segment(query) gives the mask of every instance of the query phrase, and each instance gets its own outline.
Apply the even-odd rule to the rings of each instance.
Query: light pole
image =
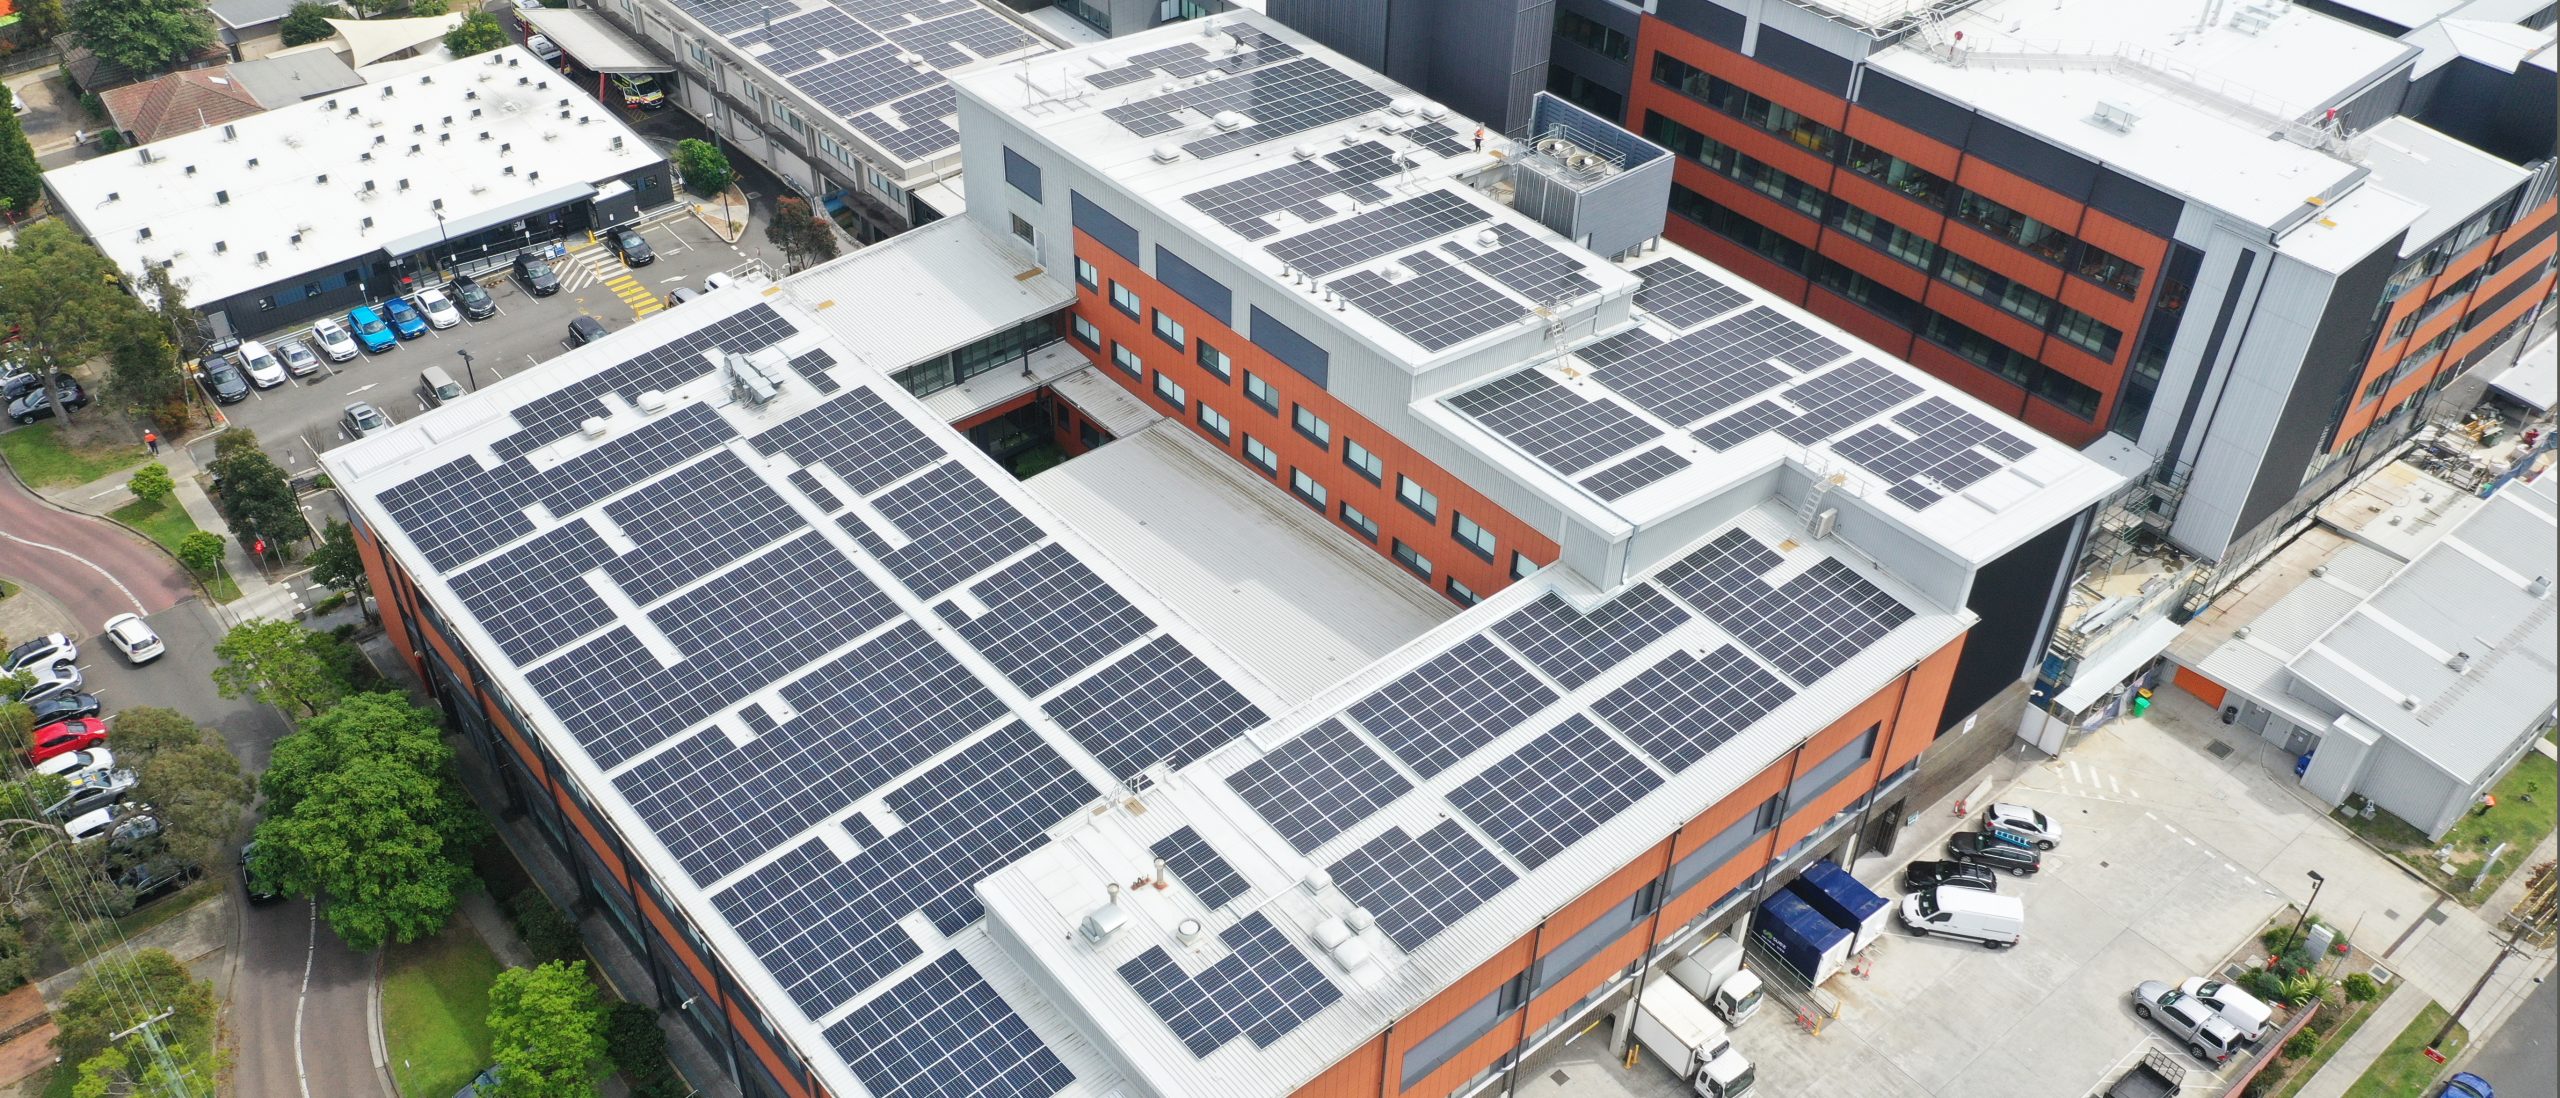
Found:
[[[471,352],[466,349],[458,349],[457,353],[462,359],[465,365],[467,378],[472,391],[476,392],[477,387],[476,378],[476,373],[473,369],[472,364],[473,360]]]
[[[2307,876],[2314,882],[2310,899],[2306,903],[2300,914],[2288,944],[2300,945],[2303,930],[2321,887],[2325,882],[2323,875],[2315,870],[2307,871]]]

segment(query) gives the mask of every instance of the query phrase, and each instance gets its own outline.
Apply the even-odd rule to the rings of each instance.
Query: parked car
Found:
[[[273,388],[285,384],[289,376],[282,362],[260,342],[251,340],[243,342],[234,354],[252,384],[261,389]]]
[[[1928,892],[1942,885],[1969,888],[1992,892],[1997,892],[1996,876],[1988,869],[1981,866],[1949,861],[1919,860],[1906,865],[1903,877],[1904,889],[1914,892]]]
[[[83,750],[61,753],[38,763],[31,769],[36,773],[56,775],[67,779],[75,779],[81,775],[114,769],[114,757],[111,750],[102,745]]]
[[[28,703],[33,703],[59,696],[80,693],[85,684],[85,677],[76,664],[65,661],[22,670],[35,676],[33,683],[19,694],[17,700]]]
[[[2034,850],[2008,843],[1983,833],[1959,833],[1949,837],[1947,848],[1948,856],[1955,861],[2005,871],[2020,877],[2031,875],[2040,870],[2040,855]]]
[[[1987,831],[2006,831],[2024,838],[2040,850],[2051,850],[2062,841],[2062,829],[2044,813],[2025,806],[2009,803],[1994,803],[1984,812],[1983,825]]]
[[[524,283],[529,292],[535,296],[548,296],[558,292],[560,285],[557,273],[545,259],[533,253],[528,252],[515,255],[512,267],[515,277]]]
[[[395,348],[398,341],[391,328],[372,307],[360,305],[351,309],[348,314],[349,324],[367,353],[383,353]]]
[[[339,425],[350,439],[362,439],[377,431],[387,429],[391,424],[387,417],[377,408],[368,402],[359,401],[346,405]]]
[[[278,343],[276,350],[288,373],[296,377],[309,377],[322,371],[322,362],[306,343],[297,338],[287,338]]]
[[[171,857],[163,856],[145,860],[130,867],[116,877],[116,884],[131,894],[133,904],[137,907],[172,893],[203,877],[202,865]]]
[[[462,319],[461,314],[452,301],[440,290],[428,288],[418,291],[415,297],[418,308],[430,326],[437,329],[451,328],[460,324]]]
[[[601,321],[594,317],[581,314],[568,323],[568,342],[573,346],[582,346],[602,338],[607,334],[607,330]]]
[[[202,359],[199,375],[199,383],[215,401],[221,404],[234,404],[246,399],[251,394],[247,377],[223,354]]]
[[[2436,1098],[2495,1098],[2494,1089],[2488,1081],[2480,1076],[2469,1072],[2458,1072],[2446,1081]]]
[[[427,321],[406,297],[394,296],[384,300],[383,315],[392,328],[397,338],[403,341],[413,340],[426,334],[429,329]]]
[[[120,803],[108,805],[72,819],[63,825],[75,843],[83,843],[102,838],[108,839],[112,847],[128,848],[138,846],[159,835],[162,829],[153,806],[143,803]]]
[[[439,407],[462,396],[465,390],[441,367],[430,367],[420,372],[418,392],[429,407]]]
[[[88,405],[89,397],[84,388],[74,381],[50,388],[38,387],[8,403],[6,411],[12,422],[22,425],[55,417],[62,408],[78,409]]]
[[[165,646],[162,640],[144,619],[137,614],[125,613],[108,619],[103,626],[105,636],[109,643],[120,651],[129,663],[137,666],[151,661],[164,654]]]
[[[458,278],[448,285],[448,289],[465,317],[475,321],[488,318],[496,313],[496,305],[487,290],[470,278]]]
[[[0,403],[13,402],[19,398],[42,387],[39,374],[27,371],[24,367],[10,362],[6,367],[12,372],[0,377]],[[74,383],[74,379],[67,373],[54,373],[56,387]]]
[[[2133,1008],[2136,1014],[2160,1027],[2202,1061],[2217,1065],[2229,1060],[2241,1040],[2240,1034],[2212,1008],[2161,981],[2144,981],[2132,992]]]
[[[646,73],[615,73],[610,80],[624,107],[652,111],[663,109],[667,104],[665,93],[653,76]]]
[[[242,846],[239,852],[238,863],[243,889],[252,904],[262,904],[274,902],[283,898],[281,891],[272,881],[256,857],[257,844],[253,841]]]
[[[39,764],[54,757],[71,752],[90,749],[104,744],[109,736],[106,724],[97,717],[75,718],[33,730],[28,758],[31,765]]]
[[[103,708],[96,694],[74,693],[56,696],[29,706],[33,725],[38,727],[84,717],[98,716]]]
[[[735,280],[732,276],[721,272],[717,272],[704,276],[702,290],[708,293],[732,284]]]
[[[702,292],[690,287],[677,287],[669,292],[666,297],[665,307],[672,308],[687,303],[700,297]]]
[[[477,1074],[472,1081],[455,1094],[453,1098],[488,1098],[496,1093],[499,1070],[498,1066],[491,1066]]]
[[[4,659],[0,659],[0,673],[29,669],[41,665],[77,660],[80,652],[76,642],[65,633],[55,632],[35,637],[10,649]]]
[[[57,820],[67,820],[122,801],[138,783],[138,777],[132,769],[115,769],[86,774],[71,782],[69,790],[64,797],[45,809],[45,814]]]
[[[355,358],[359,351],[358,344],[345,327],[332,318],[322,318],[314,322],[312,329],[313,338],[319,343],[322,352],[331,362],[343,362]]]
[[[636,268],[652,264],[655,258],[653,250],[643,235],[634,228],[620,227],[608,231],[608,244],[627,266]]]
[[[2254,1044],[2263,1038],[2272,1018],[2272,1008],[2232,983],[2196,977],[2184,981],[2178,986],[2181,992],[2212,1008],[2239,1033],[2242,1039]]]
[[[562,51],[543,34],[529,34],[523,42],[526,48],[546,64],[555,67],[560,64],[563,56]]]

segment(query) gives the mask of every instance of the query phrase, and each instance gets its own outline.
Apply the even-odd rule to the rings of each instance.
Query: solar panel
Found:
[[[1769,363],[1771,358],[1806,359],[1828,345],[1834,354],[1846,350],[1764,307],[1729,318],[1666,342],[1628,338],[1611,344],[1616,353],[1603,352],[1605,363],[1589,376],[1668,422],[1685,426],[1766,390],[1790,377],[1787,371]]]
[[[1660,429],[1612,402],[1585,398],[1536,368],[1509,374],[1448,399],[1448,405],[1553,468],[1566,473],[1596,465],[1660,438]]]
[[[1265,1049],[1313,1015],[1342,998],[1340,991],[1306,953],[1291,942],[1265,914],[1256,912],[1221,932],[1220,939],[1231,951],[1193,977],[1160,945],[1119,966],[1118,972],[1196,1057],[1205,1057],[1241,1034]]]
[[[929,599],[1045,536],[1039,527],[955,460],[938,466],[873,500],[877,513],[894,527],[893,531],[877,531],[855,514],[840,516],[837,521],[918,596]],[[891,536],[904,538],[904,544],[892,545]]]
[[[1690,614],[1651,584],[1630,588],[1586,613],[1575,609],[1552,591],[1494,624],[1493,632],[1568,689],[1577,688],[1688,621]]]
[[[1497,246],[1480,254],[1455,241],[1441,245],[1451,255],[1533,302],[1544,305],[1570,301],[1596,291],[1598,286],[1583,274],[1581,261],[1511,225],[1497,224],[1491,230],[1497,234]]]
[[[1038,696],[1154,628],[1154,623],[1063,547],[1051,543],[980,581],[969,590],[986,612],[972,619],[948,603],[940,611],[967,640],[1028,695]]]
[[[1224,744],[1265,718],[1264,713],[1172,636],[1158,636],[1058,695],[1043,708],[1113,774],[1128,779],[1158,761],[1182,765]]]
[[[1398,170],[1392,154],[1377,142],[1363,142],[1315,159],[1295,162],[1186,195],[1183,201],[1248,239],[1260,239],[1279,231],[1269,217],[1283,211],[1306,223],[1328,220],[1339,212],[1326,200],[1340,195],[1371,203],[1385,200],[1386,195],[1372,184]]]
[[[1527,310],[1475,276],[1426,251],[1400,256],[1401,278],[1374,271],[1357,271],[1335,278],[1328,286],[1355,307],[1429,350],[1441,350],[1506,325],[1528,314]]]
[[[1268,249],[1280,260],[1306,273],[1321,276],[1487,221],[1485,213],[1451,192],[1432,191],[1321,225],[1271,244]]]
[[[948,952],[856,1009],[825,1031],[827,1041],[845,1056],[850,1069],[870,1094],[906,1098],[1041,1098],[1064,1089],[1075,1080],[1072,1072],[1006,1003],[989,983],[958,952]]]
[[[1675,773],[1691,765],[1794,695],[1794,690],[1729,644],[1701,658],[1685,650],[1674,651],[1592,705],[1595,712]]]
[[[1427,150],[1444,157],[1459,155],[1469,151],[1470,145],[1461,138],[1457,130],[1447,125],[1435,124],[1423,124],[1408,130],[1406,136],[1416,144]]]
[[[564,515],[605,499],[709,450],[736,436],[735,429],[708,404],[690,404],[615,436],[548,469],[527,474],[523,481],[530,493],[554,515]]]
[[[1203,97],[1202,113],[1213,116],[1223,110],[1237,110],[1251,121],[1244,127],[1188,141],[1183,148],[1202,160],[1262,144],[1385,107],[1390,97],[1312,57],[1300,57],[1193,88],[1218,93]]]
[[[1717,315],[1731,311],[1751,302],[1748,294],[1691,265],[1675,259],[1665,259],[1631,270],[1643,280],[1636,296],[1636,306],[1678,329],[1687,330]]]
[[[1894,415],[1893,422],[1916,436],[1907,438],[1881,424],[1871,425],[1833,444],[1835,452],[1888,481],[1891,496],[1918,510],[1934,504],[1950,493],[1961,492],[2003,466],[2032,452],[2032,443],[1939,397],[1932,398]]]
[[[760,303],[633,354],[631,358],[512,409],[511,417],[524,428],[491,444],[497,456],[509,461],[577,432],[587,418],[615,413],[635,405],[643,392],[668,391],[713,371],[717,354],[749,354],[789,338],[799,331],[768,304]],[[618,398],[618,404],[604,401],[608,395]]]
[[[1411,783],[1339,720],[1328,720],[1231,774],[1226,781],[1298,851],[1309,854],[1336,835],[1412,788]]]
[[[1393,827],[1331,865],[1327,870],[1337,887],[1376,917],[1380,928],[1401,948],[1410,953],[1518,879],[1514,871],[1455,819],[1443,821],[1417,837]]]
[[[1240,874],[1191,827],[1187,825],[1151,845],[1152,853],[1165,860],[1174,875],[1204,906],[1215,908],[1244,893],[1249,887]]]
[[[1577,713],[1518,751],[1453,789],[1448,799],[1512,855],[1534,869],[1661,784],[1662,777],[1633,752],[1588,718]]]
[[[1425,777],[1437,774],[1557,699],[1555,692],[1539,682],[1518,660],[1480,635],[1471,637],[1350,706],[1347,714]]]
[[[801,465],[824,464],[858,492],[866,495],[944,457],[941,448],[887,405],[879,395],[866,388],[855,388],[749,440],[759,453],[787,455]]]
[[[1774,432],[1798,444],[1811,446],[1922,392],[1920,385],[1867,359],[1858,359],[1808,377],[1772,395],[1785,401],[1765,400],[1749,405],[1729,417],[1711,422],[1694,435],[1721,452],[1763,434]]]
[[[490,469],[468,454],[376,494],[380,504],[433,567],[450,570],[534,529],[516,495],[518,475],[512,464]]]
[[[1761,577],[1780,562],[1780,556],[1741,531],[1729,531],[1702,549],[1664,569],[1656,580],[1801,684],[1810,684],[1911,617],[1911,610],[1837,560],[1828,557],[1803,574],[1773,586]]]
[[[613,559],[614,551],[584,522],[573,522],[528,540],[448,578],[450,584],[471,615],[485,627],[510,661],[530,664],[581,635],[612,622],[614,609],[597,595],[581,575]]]
[[[1604,500],[1614,501],[1686,469],[1692,464],[1688,458],[1666,447],[1657,446],[1640,452],[1619,463],[1582,478],[1579,482]]]
[[[801,517],[739,457],[725,449],[606,505],[605,514],[635,548],[605,565],[623,591],[636,603],[646,604],[804,528]]]

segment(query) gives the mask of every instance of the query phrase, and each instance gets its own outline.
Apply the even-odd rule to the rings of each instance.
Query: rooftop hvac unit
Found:
[[[1449,113],[1447,107],[1433,103],[1423,107],[1421,111],[1422,116],[1428,120],[1437,121],[1445,119]]]
[[[1579,171],[1594,170],[1602,164],[1601,158],[1591,153],[1576,153],[1567,160],[1567,166],[1571,169]]]
[[[1182,154],[1179,146],[1168,143],[1154,146],[1150,157],[1158,163],[1172,163],[1180,159]]]
[[[775,379],[749,356],[731,355],[728,360],[730,378],[734,389],[750,404],[761,406],[769,403],[778,395],[779,387]]]
[[[1402,116],[1409,116],[1416,112],[1417,106],[1411,99],[1399,97],[1391,100],[1387,108],[1391,113]]]
[[[1079,933],[1091,944],[1099,945],[1128,923],[1128,915],[1117,903],[1120,893],[1120,887],[1116,882],[1108,885],[1110,900],[1104,906],[1095,910],[1084,917],[1079,924]]]
[[[602,438],[607,432],[608,428],[607,420],[600,416],[592,416],[580,421],[580,431],[583,436],[592,439]]]
[[[1318,153],[1318,147],[1311,143],[1300,143],[1292,147],[1292,154],[1295,159],[1306,160],[1314,158]]]
[[[2099,100],[2088,120],[2092,124],[2120,133],[2129,133],[2140,120],[2140,115],[2127,105],[2111,101]]]
[[[1563,139],[1551,137],[1538,141],[1536,145],[1537,152],[1547,155],[1561,157],[1567,155],[1572,146]]]

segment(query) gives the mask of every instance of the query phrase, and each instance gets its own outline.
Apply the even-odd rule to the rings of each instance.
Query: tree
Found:
[[[66,371],[99,355],[147,323],[145,309],[121,288],[122,274],[115,264],[60,219],[49,219],[22,227],[15,246],[0,251],[0,323],[17,326],[21,334],[13,355],[42,374]],[[106,0],[110,6],[129,0]]]
[[[61,0],[23,0],[16,9],[23,18],[28,40],[45,41],[64,31],[66,16]]]
[[[411,0],[408,13],[409,17],[430,17],[445,14],[449,11],[448,0]]]
[[[553,962],[534,968],[512,968],[500,973],[491,989],[488,1019],[492,1057],[498,1067],[498,1098],[585,1098],[595,1094],[606,1064],[603,1016],[583,961]]]
[[[468,56],[496,49],[508,44],[508,37],[503,26],[496,17],[484,11],[473,11],[465,16],[462,22],[449,31],[444,40],[447,49],[456,57]]]
[[[487,823],[461,790],[435,714],[394,693],[358,694],[303,722],[299,731],[278,742],[261,784],[267,796],[266,817],[256,831],[262,871],[286,894],[323,897],[323,915],[350,947],[368,951],[388,941],[413,941],[442,929],[463,894],[479,885],[470,865],[470,849],[487,836]]]
[[[726,156],[714,143],[698,139],[684,139],[676,143],[673,152],[673,160],[687,188],[697,194],[707,196],[716,194],[730,186],[735,174]]]
[[[215,653],[224,663],[212,672],[213,680],[224,698],[251,697],[296,716],[317,716],[338,702],[347,687],[309,638],[317,635],[293,622],[259,618],[235,625],[215,647]]]
[[[355,542],[351,526],[343,520],[331,519],[322,532],[317,546],[307,559],[311,570],[310,579],[314,582],[336,590],[359,594],[367,581],[363,560]]]
[[[159,1069],[147,1055],[134,1055],[114,1036],[165,1010],[170,1016],[153,1024],[155,1033],[167,1046],[189,1092],[211,1094],[224,1063],[213,1031],[219,1005],[211,982],[194,980],[185,965],[163,949],[146,949],[103,957],[91,963],[87,975],[67,992],[51,1014],[58,1031],[52,1042],[65,1063],[76,1065],[85,1082],[73,1093],[91,1095],[177,1092],[170,1079],[156,1086],[147,1081]],[[85,1081],[93,1076],[104,1081],[92,1086]]]
[[[30,738],[33,727],[33,713],[29,707],[17,700],[0,704],[0,748],[13,757],[22,756],[31,744]],[[17,689],[9,687],[9,681],[20,676],[0,676],[0,697],[14,697]]]
[[[128,489],[137,499],[156,503],[166,499],[174,490],[174,484],[165,465],[155,462],[139,468],[128,480]]]
[[[161,752],[206,742],[210,732],[182,713],[172,709],[152,706],[137,706],[118,710],[113,728],[114,750],[120,761],[136,765]]]
[[[0,109],[0,201],[7,201],[9,210],[21,212],[31,210],[44,195],[41,180],[42,169],[23,130],[21,119],[14,111]]]
[[[221,566],[224,556],[224,540],[221,535],[197,529],[182,538],[175,552],[183,566],[197,576],[210,576]]]
[[[163,827],[162,840],[176,855],[198,864],[217,865],[237,833],[243,808],[248,804],[252,785],[227,747],[217,740],[201,739],[195,743],[159,750],[140,763],[135,797],[157,809]]]
[[[211,45],[215,39],[214,26],[203,0],[83,0],[70,10],[68,23],[75,38],[102,59],[140,76],[156,75]]]
[[[299,502],[284,471],[260,447],[253,431],[238,430],[224,433],[217,439],[215,456],[210,468],[217,481],[218,503],[240,544],[254,547],[264,539],[270,552],[282,544],[308,536],[308,523],[301,513]]]
[[[766,232],[768,241],[783,251],[790,268],[795,272],[814,262],[833,258],[838,254],[839,244],[831,225],[813,212],[805,200],[794,197],[786,197],[779,200]]]
[[[290,47],[326,40],[336,33],[327,20],[345,15],[344,10],[335,4],[306,1],[294,5],[280,23],[280,32],[283,45]]]

